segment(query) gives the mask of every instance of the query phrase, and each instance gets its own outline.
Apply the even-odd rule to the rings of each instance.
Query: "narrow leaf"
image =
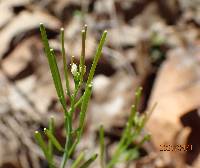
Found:
[[[101,168],[104,168],[105,166],[105,161],[104,159],[105,155],[104,157],[105,152],[105,148],[104,133],[104,129],[102,125],[101,124],[99,132],[100,142],[100,162]]]
[[[60,35],[61,33],[61,37],[62,51],[61,49],[62,53],[62,55],[64,70],[65,79],[66,85],[67,95],[68,95],[71,101],[71,96],[70,89],[69,80],[68,71],[66,58],[66,54],[64,44],[64,28],[61,28],[60,33],[61,31]]]
[[[142,93],[142,87],[138,87],[135,93],[135,101],[136,111],[138,111],[138,108],[141,97]]]
[[[135,118],[136,114],[136,106],[134,105],[132,105],[131,109],[131,113],[129,117],[128,121],[122,135],[120,142],[123,144],[125,141],[126,140],[130,137],[131,133],[131,130],[133,126],[133,124],[132,124]]]
[[[85,46],[86,40],[86,30],[82,30],[81,32],[82,40],[82,48],[81,52],[80,63],[81,67],[83,67],[85,63],[85,52],[86,44]]]
[[[52,60],[52,67],[51,71],[54,81],[54,83],[57,88],[57,93],[60,101],[64,109],[66,109],[66,104],[65,99],[64,92],[62,84],[60,75],[58,67],[56,60],[55,54],[53,50],[54,49],[50,49],[50,56]]]
[[[145,123],[146,123],[154,111],[157,105],[157,103],[154,103],[153,105],[147,113],[144,114],[146,114]]]
[[[81,162],[82,160],[83,162],[84,156],[85,156],[83,152],[82,151],[72,165],[71,168],[77,168]]]
[[[46,55],[48,58],[50,55],[50,46],[49,45],[47,36],[45,28],[43,24],[41,22],[40,25],[40,29],[42,40],[44,47]]]
[[[104,43],[106,39],[107,31],[104,31],[100,41],[95,55],[94,58],[91,69],[90,70],[86,85],[86,88],[84,93],[82,102],[81,107],[80,115],[79,120],[79,139],[81,135],[83,130],[84,124],[84,122],[85,118],[88,105],[89,100],[91,96],[92,84],[91,84],[95,71],[97,64],[101,55],[102,50],[103,46]]]
[[[90,84],[86,89],[84,95],[82,96],[84,96],[82,101],[80,115],[79,120],[79,124],[80,134],[82,134],[82,130],[83,132],[85,118],[88,104],[91,94],[92,90],[92,85]]]
[[[83,98],[83,96],[79,98],[79,99],[74,106],[76,108],[80,106],[82,102]]]
[[[95,71],[96,67],[101,55],[103,46],[105,42],[107,34],[107,31],[104,31],[100,41],[95,55],[94,58],[91,69],[90,70],[89,75],[88,77],[86,86],[90,84],[92,81]]]
[[[98,155],[96,154],[95,154],[84,163],[79,167],[81,168],[85,168],[89,167],[91,163],[95,161]]]
[[[54,51],[53,50],[52,48],[51,50],[49,45],[47,36],[45,28],[43,24],[40,24],[40,29],[43,43],[46,55],[48,59],[49,64],[52,76],[57,93],[57,94],[62,105],[65,110],[65,114],[67,112],[66,110],[66,106],[64,93],[63,89],[60,75],[57,64]]]
[[[49,164],[53,163],[52,162],[50,156],[49,158],[48,148],[43,139],[40,133],[41,132],[35,131],[35,138],[37,142],[42,150]]]
[[[127,162],[138,158],[139,156],[139,150],[136,148],[132,148],[134,149],[130,149],[126,151],[125,150],[122,156],[122,160],[121,158],[122,162]]]
[[[52,135],[51,131],[45,128],[44,127],[44,131],[46,135],[47,135],[49,139],[56,148],[60,151],[64,151],[63,147],[61,145],[57,140],[53,134]]]
[[[52,116],[49,121],[49,132],[50,130],[51,134],[54,134],[55,128],[54,122],[54,118]],[[53,159],[53,145],[51,141],[49,141],[48,144],[48,148],[49,154],[51,159]]]
[[[82,97],[82,101],[80,114],[79,119],[79,125],[76,131],[75,129],[76,134],[77,132],[77,138],[76,140],[71,147],[68,153],[69,157],[70,156],[76,147],[76,146],[79,142],[83,131],[85,118],[86,114],[86,112],[90,96],[91,96],[92,86],[93,85],[89,85],[86,89],[86,90],[83,96]]]

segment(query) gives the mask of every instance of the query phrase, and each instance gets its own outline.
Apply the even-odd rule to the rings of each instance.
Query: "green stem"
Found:
[[[72,96],[71,102],[71,106],[69,110],[69,117],[67,121],[64,122],[66,122],[67,128],[66,134],[67,134],[65,146],[65,150],[61,164],[61,168],[64,168],[67,162],[67,161],[71,154],[70,150],[72,145],[72,134],[73,130],[72,125],[73,114],[75,110],[75,99],[77,95],[78,91],[79,88],[76,88],[74,94]]]
[[[84,159],[84,153],[82,151],[80,154],[74,162],[71,167],[72,168],[77,168],[82,160]]]
[[[54,119],[52,116],[49,121],[49,130],[52,135],[54,134],[55,128]],[[48,149],[51,160],[53,160],[53,145],[51,140],[49,140],[48,145]]]
[[[66,54],[64,44],[64,30],[62,27],[60,31],[61,31],[61,37],[62,51],[63,64],[64,68],[64,73],[66,85],[67,94],[69,97],[71,102],[72,97],[71,96],[70,90],[69,79],[67,67]]]
[[[69,154],[69,148],[72,142],[72,120],[71,116],[64,122],[68,122],[64,124],[68,125],[67,126],[67,132],[66,139],[65,148],[64,152],[65,150],[61,164],[60,168],[61,166],[61,168],[65,168],[66,163],[69,157],[68,152]]]
[[[104,129],[102,125],[100,126],[99,135],[100,139],[99,137],[100,141],[100,162],[101,168],[105,168],[105,154],[104,156],[105,152],[105,146],[104,133]]]

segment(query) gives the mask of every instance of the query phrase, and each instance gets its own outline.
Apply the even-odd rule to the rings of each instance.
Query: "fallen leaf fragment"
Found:
[[[0,60],[9,49],[10,44],[14,37],[21,34],[22,33],[26,33],[31,31],[29,30],[37,29],[39,28],[39,24],[42,22],[48,28],[56,30],[59,26],[60,28],[60,22],[56,19],[53,17],[42,12],[37,11],[33,13],[32,13],[26,11],[22,12],[13,19],[0,33],[1,44],[5,44],[0,46]],[[22,23],[26,23],[27,24],[22,24]]]
[[[198,108],[200,105],[200,97],[199,99],[200,91],[200,76],[199,72],[200,68],[199,64],[197,64],[197,57],[184,49],[177,49],[169,54],[168,59],[164,62],[159,71],[153,89],[149,103],[149,109],[156,101],[158,104],[149,121],[147,124],[147,129],[151,132],[153,141],[155,146],[160,150],[160,145],[165,144],[173,144],[175,136],[182,127],[180,120],[180,117],[186,113]]]

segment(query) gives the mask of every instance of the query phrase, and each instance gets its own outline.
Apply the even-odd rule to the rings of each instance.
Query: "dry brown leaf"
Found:
[[[58,20],[53,17],[42,12],[37,11],[33,13],[32,13],[26,11],[22,12],[17,16],[0,32],[0,36],[1,42],[3,45],[0,46],[0,60],[4,54],[8,51],[10,44],[13,38],[22,33],[26,33],[30,31],[31,30],[36,29],[39,27],[39,23],[43,22],[47,28],[54,29],[56,29],[60,27],[60,23]],[[23,23],[25,24],[22,24]]]
[[[51,104],[52,100],[56,100],[57,99],[56,94],[54,87],[52,83],[40,83],[40,86],[33,89],[28,95],[28,96],[33,103],[36,107],[40,113],[45,114],[48,112],[48,108]]]
[[[111,77],[107,77],[103,75],[99,75],[94,78],[93,85],[93,89],[94,99],[91,103],[91,107],[90,109],[92,121],[92,127],[93,125],[95,129],[96,128],[102,123],[107,130],[113,126],[122,126],[124,123],[124,117],[128,115],[130,111],[131,104],[133,103],[134,95],[134,91],[138,85],[139,79],[135,77],[124,74],[126,73],[119,72],[117,73]]]
[[[180,117],[187,112],[196,109],[200,106],[200,97],[199,99],[200,91],[200,76],[199,72],[200,68],[198,63],[197,65],[197,58],[193,53],[188,52],[184,49],[177,49],[170,53],[168,58],[162,65],[155,82],[149,103],[149,109],[156,101],[158,104],[149,121],[147,125],[148,130],[152,133],[152,139],[157,149],[160,149],[160,145],[165,144],[173,144],[175,136],[182,127],[180,121]]]
[[[145,28],[152,27],[150,26],[156,23],[164,23],[164,21],[160,15],[159,14],[159,6],[158,8],[157,3],[158,2],[154,1],[152,2],[147,6],[144,9],[141,15],[137,15],[132,21],[132,25],[134,26],[138,26],[139,25],[146,29],[142,31],[144,32],[142,33],[147,33],[149,32],[145,30],[147,29]]]
[[[141,26],[136,26],[132,27],[127,25],[121,25],[121,27],[119,28],[114,28],[110,30],[109,29],[108,40],[107,39],[109,45],[117,47],[119,46],[119,44],[123,46],[133,46],[141,39],[144,34],[143,35],[143,30]]]
[[[12,9],[13,7],[18,6],[25,5],[31,2],[33,0],[4,0],[0,2],[0,28],[1,28],[12,19],[13,16],[14,18],[14,13]]]
[[[19,44],[6,59],[3,60],[1,64],[2,68],[7,75],[8,77],[13,78],[22,71],[23,71],[28,64],[31,60],[32,58],[32,54],[30,48],[30,39],[28,39]]]
[[[4,105],[8,104],[9,106],[6,108],[4,108],[4,111],[0,113],[0,165],[1,165],[8,162],[15,163],[17,160],[17,156],[20,154],[17,152],[27,152],[23,145],[27,146],[32,152],[36,153],[41,156],[41,153],[35,152],[38,151],[38,147],[34,144],[31,138],[35,126],[34,122],[38,121],[39,122],[42,116],[40,115],[35,111],[33,109],[29,103],[28,100],[23,97],[18,88],[8,81],[4,73],[0,72],[0,93],[1,91],[0,98],[0,106],[3,102]],[[28,124],[32,123],[32,127],[28,126]]]
[[[183,13],[186,20],[193,20],[198,24],[200,24],[200,1],[198,0],[194,0],[190,1],[186,0],[179,0],[180,5],[181,9],[185,12]]]

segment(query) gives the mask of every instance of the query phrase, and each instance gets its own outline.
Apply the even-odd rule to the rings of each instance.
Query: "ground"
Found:
[[[39,30],[39,23],[43,22],[46,27],[50,43],[56,52],[60,69],[63,73],[60,48],[59,29],[64,26],[65,32],[65,44],[67,55],[68,66],[70,66],[70,58],[73,54],[77,63],[81,50],[81,30],[84,24],[88,24],[88,37],[86,43],[86,66],[90,67],[102,30],[108,30],[107,40],[103,50],[102,57],[98,66],[93,83],[93,94],[89,105],[87,121],[83,139],[78,147],[77,154],[80,149],[88,149],[88,153],[98,149],[98,128],[100,124],[104,125],[106,133],[107,153],[112,153],[113,149],[118,141],[130,111],[130,107],[134,100],[134,91],[139,86],[143,87],[142,99],[140,103],[140,113],[148,112],[155,103],[158,103],[143,131],[148,132],[152,135],[150,142],[144,144],[140,150],[141,156],[135,161],[131,162],[129,167],[144,168],[200,168],[200,132],[200,95],[200,0],[194,0],[120,0],[38,0],[0,0],[0,37],[1,41],[0,50],[0,168],[13,168],[34,168],[47,167],[43,155],[33,137],[35,130],[40,130],[47,126],[48,118],[53,114],[56,119],[56,132],[60,142],[64,144],[63,121],[63,114],[57,99],[46,58],[45,58]],[[188,145],[192,146],[192,150],[184,151],[172,151],[170,147],[163,145],[179,146]],[[120,163],[119,167],[126,167]],[[76,124],[76,117],[73,122]],[[93,167],[98,167],[95,163]],[[59,162],[59,153],[57,157]]]

